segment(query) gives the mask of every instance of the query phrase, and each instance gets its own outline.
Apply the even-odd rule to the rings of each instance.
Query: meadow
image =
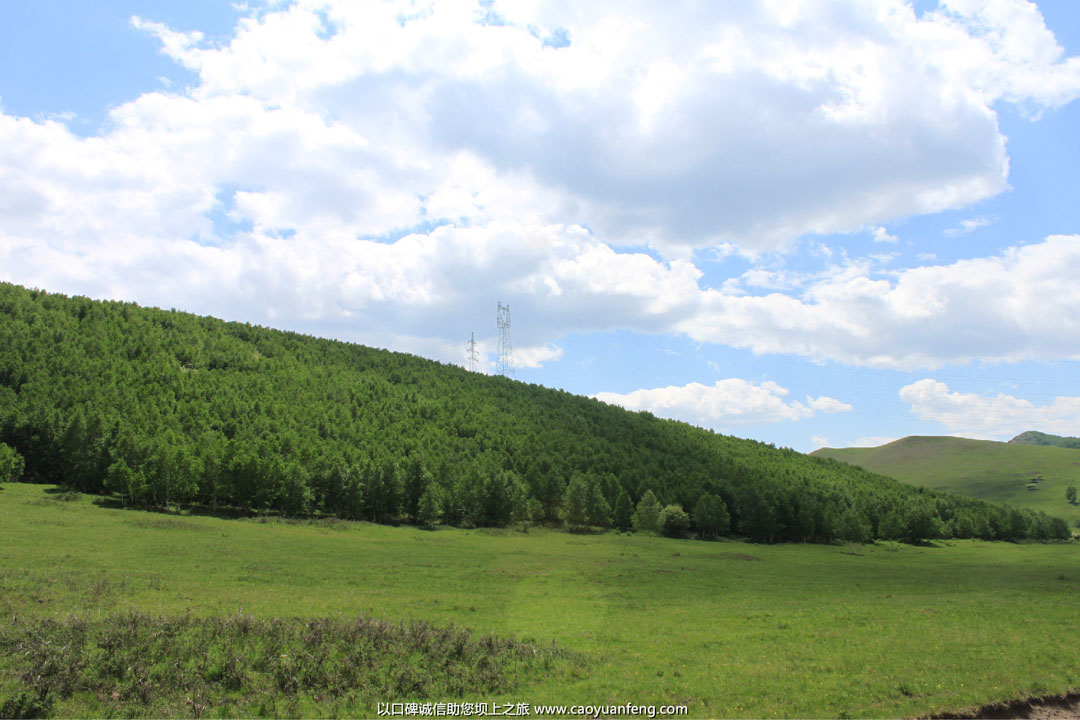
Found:
[[[578,534],[540,529],[434,530],[348,522],[224,519],[95,506],[90,496],[66,494],[46,486],[8,483],[0,493],[0,609],[7,631],[20,624],[77,618],[87,623],[136,611],[148,617],[202,619],[249,617],[268,622],[302,618],[349,624],[359,617],[393,625],[418,621],[555,649],[554,661],[526,672],[507,688],[476,692],[475,699],[538,703],[687,704],[692,717],[918,717],[1017,698],[1066,692],[1080,687],[1080,623],[1077,619],[1080,557],[1074,543],[1018,544],[964,540],[915,546],[891,543],[862,546],[693,541],[610,534]],[[335,705],[312,696],[297,704],[256,709],[256,714],[374,715],[373,696]],[[82,692],[53,706],[52,715],[109,715],[108,699]],[[0,688],[11,688],[18,657],[0,659]],[[231,714],[229,708],[209,707],[207,716]]]

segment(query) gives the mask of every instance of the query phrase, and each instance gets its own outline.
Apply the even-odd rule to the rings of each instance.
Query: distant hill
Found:
[[[1064,495],[1069,485],[1080,486],[1080,454],[1070,448],[1028,443],[1015,439],[1007,443],[944,436],[936,437],[911,436],[874,448],[819,449],[811,455],[840,460],[899,480],[937,490],[952,492],[1045,512],[1066,518],[1072,523],[1080,520],[1080,507],[1069,504]],[[1043,435],[1037,432],[1023,435]]]
[[[1020,444],[1044,446],[1054,446],[1075,449],[1080,449],[1080,438],[1055,435],[1044,433],[1037,431],[1028,431],[1020,434],[1008,441],[1009,443]]]
[[[915,539],[954,535],[995,539],[1067,537],[1065,521],[957,496],[930,492],[846,465],[636,412],[564,392],[467,371],[414,356],[183,313],[53,294],[0,283],[0,442],[21,455],[27,480],[65,484],[88,493],[106,493],[132,505],[165,507],[195,504],[293,516],[327,515],[380,522],[501,526],[527,519],[577,527],[629,526],[634,506],[650,493],[662,505],[682,504],[695,531],[743,536],[764,542],[876,538]]]

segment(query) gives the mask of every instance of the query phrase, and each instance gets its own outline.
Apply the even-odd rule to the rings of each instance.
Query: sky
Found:
[[[164,0],[38,0],[0,6],[0,280],[71,295],[131,301],[397,350],[464,366],[474,332],[484,372],[494,373],[497,362],[496,304],[509,304],[516,378],[797,450],[879,444],[914,433],[1006,440],[1025,429],[1080,436],[1080,16],[1074,0],[747,0],[740,3],[523,0],[317,0],[178,3]]]

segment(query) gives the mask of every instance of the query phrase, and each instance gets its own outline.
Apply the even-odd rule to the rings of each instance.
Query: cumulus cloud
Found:
[[[241,93],[270,103],[323,108],[359,132],[433,158],[467,150],[495,170],[523,170],[561,200],[548,221],[586,222],[617,242],[711,245],[729,239],[753,247],[780,247],[802,234],[854,230],[886,219],[962,206],[1005,189],[1007,158],[991,105],[1002,99],[1036,109],[1061,105],[1080,92],[1080,64],[1062,51],[1034,6],[1020,0],[985,3],[953,2],[920,18],[901,0],[817,0],[795,4],[717,4],[685,10],[647,3],[356,3],[302,0],[286,8],[243,21],[226,47],[201,48],[199,33],[177,33],[160,24],[136,19],[136,26],[159,37],[164,52],[201,76],[196,99]]]
[[[782,249],[802,234],[879,229],[892,218],[962,206],[1003,190],[1009,165],[993,104],[1012,102],[1034,115],[1069,101],[1080,91],[1080,60],[1066,57],[1034,7],[1020,0],[945,3],[943,9],[918,16],[901,0],[809,0],[799,3],[715,3],[690,9],[646,3],[352,2],[301,0],[252,10],[224,43],[209,44],[199,32],[178,32],[151,18],[132,18],[133,30],[157,37],[163,53],[198,74],[191,88],[150,91],[114,108],[98,136],[78,137],[61,122],[0,115],[0,278],[61,291],[137,300],[443,356],[475,329],[487,343],[496,299],[514,304],[524,363],[556,361],[552,343],[567,333],[622,328],[651,333],[679,331],[704,342],[874,366],[926,367],[978,358],[1073,357],[1079,332],[1066,320],[1050,323],[1053,311],[1074,299],[1075,238],[1060,238],[994,258],[883,275],[854,262],[818,278],[762,271],[726,288],[704,288],[687,248],[708,246],[723,255]],[[1017,280],[1045,280],[1062,295]]]
[[[603,392],[593,396],[602,401],[632,410],[646,410],[662,417],[679,420],[719,431],[741,425],[765,424],[806,419],[814,416],[817,412],[836,413],[852,411],[853,406],[829,397],[807,397],[805,403],[785,400],[790,391],[772,381],[757,383],[738,378],[717,380],[712,386],[694,382],[681,386],[637,390],[624,394]]]
[[[712,289],[702,290],[700,310],[678,327],[695,340],[747,348],[759,353],[798,354],[820,361],[829,360],[858,365],[906,369],[927,368],[976,360],[1080,359],[1080,325],[1074,309],[1080,305],[1080,288],[1073,279],[1080,273],[1080,236],[1052,236],[1043,242],[1009,249],[999,255],[883,273],[864,263],[850,263],[815,279],[797,296],[778,293],[751,295]]]
[[[1035,430],[1071,436],[1080,435],[1080,397],[1058,396],[1052,403],[1039,405],[1025,399],[1003,394],[992,397],[951,391],[946,383],[927,378],[903,387],[900,391],[900,399],[911,406],[911,411],[922,419],[939,422],[954,434],[979,439],[1006,440],[1024,431]]]
[[[515,348],[513,352],[513,359],[515,367],[537,368],[548,362],[555,361],[561,359],[563,352],[562,348],[554,343],[542,346],[535,346],[519,348]]]
[[[898,242],[899,237],[889,234],[885,227],[876,227],[873,232],[873,238],[875,242],[882,243],[894,243]]]
[[[223,187],[242,186],[258,194],[236,212],[289,227],[354,232],[360,224],[375,234],[413,225],[425,217],[467,218],[541,216],[545,223],[589,224],[609,242],[714,245],[729,239],[757,249],[782,246],[802,234],[852,231],[884,220],[960,206],[1004,190],[1008,160],[991,105],[1001,99],[1038,108],[1059,106],[1080,92],[1080,60],[1065,56],[1034,7],[1020,0],[981,3],[953,2],[920,18],[900,0],[818,0],[795,4],[716,4],[686,12],[649,3],[474,4],[467,2],[361,4],[326,0],[303,0],[242,19],[227,45],[206,47],[199,32],[178,32],[150,19],[133,18],[134,27],[157,37],[165,54],[198,73],[199,83],[185,93],[149,93],[113,111],[114,127],[65,162],[76,173],[94,158],[101,172],[153,162],[162,172],[152,185],[160,203],[187,189],[203,196],[181,202],[197,219]],[[177,164],[188,165],[185,184],[166,181]],[[455,173],[464,156],[473,167]]]

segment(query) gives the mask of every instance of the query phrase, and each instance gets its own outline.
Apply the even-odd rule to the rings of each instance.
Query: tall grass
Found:
[[[423,622],[395,624],[358,618],[259,618],[238,614],[223,617],[159,616],[131,612],[94,618],[88,615],[13,621],[0,627],[0,653],[9,659],[0,663],[0,718],[47,717],[58,703],[79,696],[92,715],[165,717],[300,715],[304,706],[316,706],[320,715],[332,715],[392,700],[460,698],[510,690],[528,675],[534,679],[569,661],[570,654],[553,646],[536,646],[500,637],[478,636],[455,626],[439,627]]]

